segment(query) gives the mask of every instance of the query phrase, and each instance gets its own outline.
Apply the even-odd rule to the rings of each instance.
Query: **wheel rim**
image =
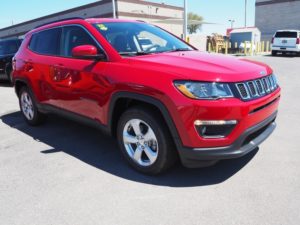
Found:
[[[145,167],[153,165],[156,161],[158,156],[158,142],[155,134],[150,126],[145,122],[139,119],[133,119],[128,121],[125,126],[123,132],[123,142],[127,153],[130,158],[136,163],[141,166]]]
[[[21,108],[24,115],[28,120],[32,120],[34,117],[34,113],[33,104],[32,100],[30,96],[27,92],[23,92],[21,96]]]

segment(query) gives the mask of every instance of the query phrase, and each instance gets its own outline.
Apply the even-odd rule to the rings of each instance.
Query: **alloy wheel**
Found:
[[[145,122],[139,119],[130,119],[125,125],[123,131],[123,142],[127,153],[130,158],[136,163],[141,166],[146,167],[153,165],[156,161],[158,156],[158,143],[157,138],[154,132],[150,126]]]
[[[32,100],[30,96],[27,92],[23,92],[21,95],[21,102],[20,100],[22,111],[24,115],[28,120],[32,120],[34,117],[34,108]]]

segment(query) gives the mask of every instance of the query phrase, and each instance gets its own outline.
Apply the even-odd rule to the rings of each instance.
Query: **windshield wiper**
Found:
[[[139,52],[119,52],[120,55],[125,56],[133,56],[144,55],[148,55],[153,53],[141,51]]]
[[[188,48],[175,48],[177,49],[173,49],[165,52],[173,52],[186,51],[192,51],[192,49]]]
[[[166,53],[171,52],[188,51],[192,51],[192,49],[188,48],[175,48],[177,49],[173,49],[165,51],[147,52],[143,51],[135,52],[119,52],[120,55],[125,56],[131,56],[148,55],[153,54]]]

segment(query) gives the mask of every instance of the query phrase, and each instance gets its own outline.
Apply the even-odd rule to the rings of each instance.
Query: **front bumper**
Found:
[[[288,47],[282,46],[272,46],[271,49],[272,51],[287,52],[298,52],[299,54],[300,50],[300,45],[295,46],[297,47],[292,47],[286,46]]]
[[[259,123],[247,129],[234,143],[229,146],[224,147],[208,148],[191,148],[183,147],[179,150],[179,154],[183,165],[190,168],[195,168],[203,165],[202,163],[206,161],[216,161],[224,159],[236,158],[241,157],[256,149],[274,130],[276,126],[275,120],[277,115],[277,111],[270,116],[266,119]]]

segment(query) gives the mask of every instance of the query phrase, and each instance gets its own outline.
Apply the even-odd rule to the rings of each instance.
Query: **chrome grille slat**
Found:
[[[273,91],[274,87],[273,82],[271,78],[271,77],[270,75],[267,79],[269,80],[270,86],[270,90]]]
[[[276,90],[278,86],[276,79],[274,75],[269,75],[269,76],[261,78],[261,79],[252,80],[235,84],[236,87],[239,93],[241,98],[244,100],[249,100],[258,98],[268,94]]]
[[[258,96],[257,88],[256,87],[254,82],[252,81],[248,81],[250,82],[247,82],[248,87],[250,91],[252,97],[254,97]]]
[[[265,78],[262,79],[265,86],[265,90],[268,94],[270,91],[270,85],[267,79]]]
[[[258,88],[259,93],[260,95],[264,95],[265,93],[265,91],[263,87],[262,81],[259,79],[257,81],[256,79],[256,84]]]

